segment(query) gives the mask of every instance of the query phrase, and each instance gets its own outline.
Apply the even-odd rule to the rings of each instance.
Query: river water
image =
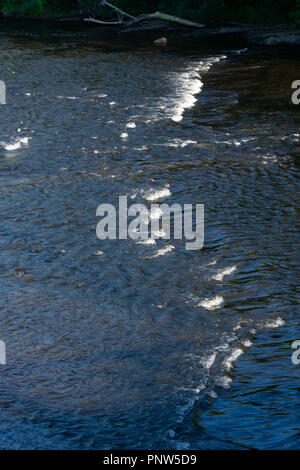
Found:
[[[291,362],[291,342],[300,339],[299,322],[299,107],[291,104],[291,82],[300,78],[299,55],[292,51],[261,52],[167,48],[163,49],[104,46],[95,40],[1,34],[0,77],[7,85],[7,104],[0,107],[0,254],[0,339],[6,343],[6,365],[0,365],[0,447],[6,449],[172,449],[299,448],[299,367]],[[115,204],[123,194],[133,202],[156,201],[205,204],[205,242],[203,250],[186,251],[184,240],[158,240],[151,245],[131,240],[99,240],[96,236],[96,207],[103,202]]]

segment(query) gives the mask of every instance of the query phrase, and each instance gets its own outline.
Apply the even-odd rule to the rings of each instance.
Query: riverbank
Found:
[[[160,37],[166,37],[169,45],[181,44],[183,48],[188,47],[192,43],[196,43],[203,47],[211,47],[222,50],[224,47],[241,48],[280,46],[300,46],[300,28],[291,29],[278,27],[266,27],[254,25],[222,24],[200,28],[193,28],[163,21],[151,21],[141,25],[131,26],[129,30],[119,26],[106,26],[85,22],[78,17],[47,20],[5,18],[0,21],[0,33],[13,34],[28,34],[43,33],[56,35],[58,31],[61,35],[94,38],[111,43],[120,44],[127,43],[146,46],[151,44]]]

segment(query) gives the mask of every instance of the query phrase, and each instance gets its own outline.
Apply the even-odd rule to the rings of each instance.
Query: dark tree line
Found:
[[[158,10],[189,19],[206,23],[216,23],[224,21],[228,21],[269,24],[267,23],[275,23],[285,25],[296,25],[300,24],[300,0],[110,0],[118,7],[134,15],[153,12]],[[91,9],[97,13],[103,14],[99,8],[99,0],[0,0],[0,10],[6,15],[26,17],[35,16],[67,15],[75,12],[79,9]]]

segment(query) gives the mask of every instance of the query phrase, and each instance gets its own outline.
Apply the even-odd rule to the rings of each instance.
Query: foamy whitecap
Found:
[[[277,156],[269,153],[262,155],[262,164],[267,165],[273,163],[277,163],[278,159]]]
[[[208,369],[210,369],[214,363],[216,358],[216,353],[214,352],[209,356],[200,360],[201,365],[205,368]]]
[[[0,145],[7,151],[13,151],[18,149],[22,147],[22,145],[28,145],[29,141],[30,138],[26,137],[22,137],[24,138],[19,138],[15,139],[15,141],[11,143],[0,142]]]
[[[187,81],[183,86],[183,92],[178,104],[175,109],[175,111],[171,119],[175,122],[180,122],[183,118],[184,111],[193,107],[197,101],[195,95],[199,94],[203,86],[203,84],[199,78],[194,78],[191,74]]]
[[[241,348],[235,348],[232,352],[229,357],[228,357],[224,360],[223,364],[226,370],[228,371],[232,368],[234,363],[244,352]]]
[[[244,347],[250,347],[253,343],[248,339],[246,339],[241,342]]]
[[[189,145],[193,145],[197,144],[197,142],[192,140],[185,140],[187,141],[183,141],[180,145],[180,147],[184,148],[185,147]]]
[[[154,239],[150,238],[148,239],[142,240],[137,242],[137,244],[146,245],[156,245],[156,241]]]
[[[236,271],[237,267],[236,266],[232,266],[230,267],[223,269],[225,270],[220,271],[215,275],[211,278],[218,281],[223,281],[224,277],[229,275]]]
[[[167,186],[166,187],[148,194],[145,196],[145,200],[149,201],[150,202],[158,201],[159,200],[164,199],[171,196],[171,192]]]
[[[190,109],[196,104],[197,100],[196,96],[201,92],[203,85],[200,75],[201,73],[209,70],[213,64],[226,57],[227,56],[221,56],[217,57],[212,57],[204,61],[200,61],[197,63],[191,65],[188,71],[174,75],[173,84],[177,96],[176,103],[171,111],[170,116],[174,122],[178,122],[182,121],[185,110]],[[166,106],[161,105],[161,109]]]
[[[180,147],[183,148],[189,145],[193,145],[197,144],[197,141],[189,140],[182,141],[182,140],[176,138],[175,140],[171,142],[167,142],[163,144],[158,144],[167,147],[172,147],[176,148]]]
[[[211,298],[207,298],[200,302],[197,306],[200,306],[208,310],[213,310],[219,308],[223,305],[224,301],[223,297],[219,295],[217,295]]]
[[[126,129],[129,128],[131,129],[136,128],[136,124],[134,122],[130,122],[126,124]]]
[[[266,322],[265,327],[270,328],[276,328],[281,327],[285,325],[285,321],[280,317],[277,318],[277,319],[269,321]]]
[[[217,385],[225,389],[231,388],[230,387],[232,380],[229,376],[223,376],[216,380]]]
[[[120,135],[120,138],[125,139],[128,137],[128,133],[124,132]]]
[[[148,258],[157,258],[155,257],[163,256],[171,252],[175,249],[175,246],[171,245],[167,245],[167,246],[157,251],[151,256]]]
[[[204,265],[203,268],[204,268],[215,265],[217,263],[217,259],[214,260]]]

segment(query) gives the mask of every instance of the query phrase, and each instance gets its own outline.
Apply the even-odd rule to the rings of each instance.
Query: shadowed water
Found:
[[[7,106],[0,106],[0,255],[0,339],[6,342],[8,365],[0,366],[1,448],[120,448],[299,448],[299,368],[291,363],[291,342],[300,338],[298,314],[299,236],[299,107],[291,105],[291,82],[300,78],[300,65],[293,52],[270,54],[236,54],[232,51],[181,51],[103,47],[94,42],[66,39],[0,36],[0,79],[7,83]],[[101,242],[96,236],[96,207],[102,203],[116,203],[120,195],[127,195],[133,203],[156,199],[157,193],[166,203],[205,203],[205,245],[201,251],[186,251],[184,241],[160,240],[148,245],[130,240]]]

